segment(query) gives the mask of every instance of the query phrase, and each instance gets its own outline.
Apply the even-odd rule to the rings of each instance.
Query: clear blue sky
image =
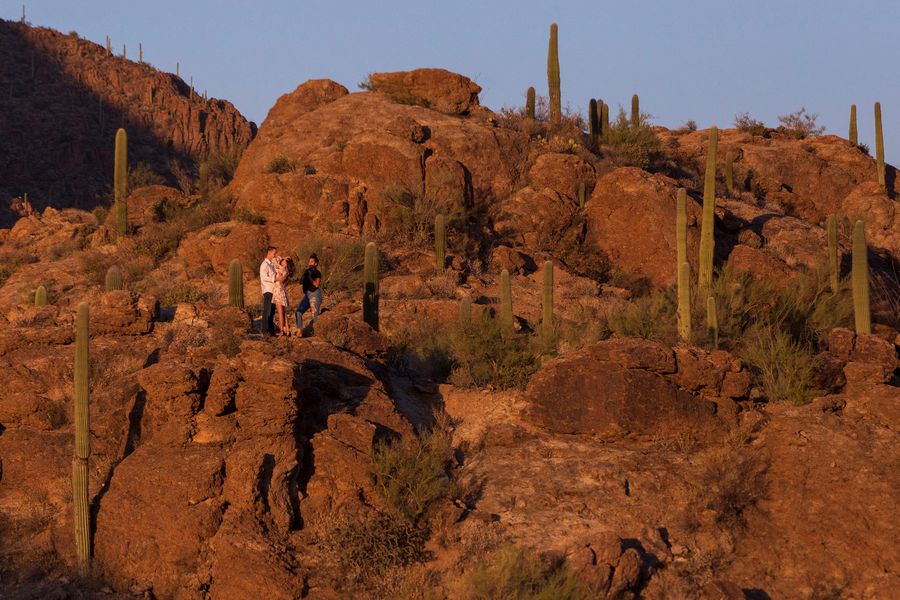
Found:
[[[145,60],[162,69],[173,71],[178,60],[183,78],[193,76],[196,89],[230,100],[249,118],[260,123],[278,96],[310,78],[331,78],[354,90],[369,72],[439,66],[467,75],[483,86],[482,103],[495,109],[522,104],[524,91],[530,84],[546,95],[546,48],[549,23],[559,23],[563,102],[583,112],[590,97],[601,97],[611,105],[628,104],[632,93],[640,93],[642,109],[652,113],[655,123],[675,128],[691,118],[701,126],[730,126],[736,113],[746,111],[770,125],[777,125],[777,116],[805,107],[832,133],[847,136],[849,104],[858,104],[860,139],[874,150],[872,102],[882,101],[888,161],[895,163],[900,154],[900,78],[897,74],[897,58],[900,54],[900,3],[895,0],[758,0],[744,3],[731,0],[588,1],[396,0],[319,1],[155,0],[137,3],[118,0],[25,0],[28,21],[69,32],[102,43],[109,34],[117,50],[124,42],[135,57],[138,43],[143,43]],[[2,0],[0,17],[16,20],[22,12],[19,0]]]

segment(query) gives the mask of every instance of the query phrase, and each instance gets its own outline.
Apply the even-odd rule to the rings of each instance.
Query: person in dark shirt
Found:
[[[312,324],[314,325],[320,313],[323,300],[323,296],[321,288],[321,281],[322,275],[318,268],[319,261],[317,256],[314,252],[308,259],[308,265],[301,277],[302,296],[299,304],[295,312],[297,327],[300,333],[303,329],[302,315],[310,309],[312,312]]]

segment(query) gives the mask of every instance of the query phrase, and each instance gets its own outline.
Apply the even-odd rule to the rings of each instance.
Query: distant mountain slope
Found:
[[[11,224],[15,217],[9,209],[10,200],[27,192],[34,207],[93,207],[111,179],[113,144],[116,129],[123,125],[129,133],[130,165],[143,162],[172,183],[191,175],[196,159],[209,152],[242,151],[254,137],[257,129],[226,100],[204,98],[178,77],[138,62],[138,48],[128,50],[128,59],[108,53],[104,47],[73,35],[0,19],[0,143],[0,226]]]

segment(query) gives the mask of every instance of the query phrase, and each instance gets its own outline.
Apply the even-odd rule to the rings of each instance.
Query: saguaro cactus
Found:
[[[678,270],[677,288],[678,308],[678,328],[681,339],[686,342],[689,342],[691,338],[691,314],[690,291],[690,265],[687,261],[680,263]]]
[[[119,238],[124,238],[127,234],[128,229],[127,206],[127,135],[125,130],[121,128],[117,132],[115,142],[114,187],[114,200],[116,212],[116,228]]]
[[[514,328],[510,275],[508,270],[504,269],[501,273],[501,325],[505,333],[511,333]]]
[[[542,337],[545,343],[550,343],[554,337],[553,312],[554,314],[553,299],[554,274],[552,261],[547,260],[544,264],[544,273],[542,303],[542,323],[541,327]]]
[[[686,190],[680,187],[677,192],[676,201],[676,231],[677,269],[680,270],[683,263],[687,261],[687,225],[686,202]]]
[[[633,127],[638,127],[640,124],[640,115],[639,98],[638,94],[633,94],[631,102],[631,123]]]
[[[525,114],[526,118],[533,120],[535,119],[536,91],[534,87],[528,87],[526,94],[526,99]]]
[[[734,193],[734,184],[733,161],[733,155],[730,150],[726,151],[725,160],[725,184],[728,197],[733,197]]]
[[[871,333],[871,323],[869,299],[867,248],[864,224],[862,220],[857,220],[854,226],[852,249],[852,294],[853,298],[856,334]]]
[[[459,318],[463,325],[467,325],[471,322],[472,310],[472,305],[471,300],[467,297],[463,297],[460,302],[459,307]]]
[[[577,193],[577,197],[579,208],[584,208],[586,200],[586,186],[584,181],[580,181],[578,186]]]
[[[714,125],[710,130],[707,157],[704,188],[703,209],[701,225],[698,283],[701,291],[708,290],[712,280],[714,248],[714,219],[715,197],[716,158],[718,131]]]
[[[375,242],[369,242],[365,248],[364,271],[363,319],[368,324],[376,331],[379,329],[379,302],[378,261],[378,251]]]
[[[840,263],[838,246],[837,241],[837,220],[835,214],[830,214],[826,220],[827,244],[829,276],[830,286],[833,293],[839,292],[839,267]]]
[[[598,111],[598,103],[596,99],[591,99],[589,102],[589,131],[592,147],[596,149],[599,145],[600,131],[600,117]]]
[[[606,136],[610,129],[609,110],[609,106],[604,102],[602,105],[601,113],[600,115],[602,136]]]
[[[878,183],[885,187],[885,166],[884,145],[882,123],[882,115],[880,102],[876,102],[874,106],[875,117],[876,151]]]
[[[228,286],[229,294],[229,304],[240,309],[244,308],[243,278],[242,271],[242,263],[237,259],[233,259],[229,265],[229,282]]]
[[[75,395],[74,408],[75,444],[73,462],[73,490],[76,554],[79,571],[83,577],[90,573],[90,534],[89,511],[89,462],[90,456],[89,413],[89,311],[87,303],[82,303],[78,308],[76,320],[76,338],[74,380]]]
[[[556,23],[550,25],[550,35],[548,53],[548,79],[550,110],[550,118],[552,123],[559,123],[561,116],[560,67],[558,53],[558,27]]]
[[[436,270],[443,271],[445,267],[446,257],[446,229],[445,218],[443,214],[438,214],[435,218],[434,230],[435,244],[435,254]]]
[[[34,296],[34,306],[44,306],[48,304],[48,299],[46,287],[40,284],[35,291]]]
[[[850,113],[850,118],[848,138],[853,144],[858,144],[857,119],[857,108],[855,104],[851,104]]]
[[[714,296],[710,295],[707,298],[707,330],[710,342],[714,348],[718,348],[718,321],[717,316],[716,301]]]
[[[117,266],[113,264],[107,271],[105,278],[105,287],[106,291],[123,290],[123,281],[121,269]]]

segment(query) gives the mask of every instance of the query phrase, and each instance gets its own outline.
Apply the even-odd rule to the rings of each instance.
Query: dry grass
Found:
[[[468,600],[579,600],[593,597],[585,585],[562,563],[545,565],[532,553],[520,547],[509,544],[502,547],[463,576],[461,598]]]

